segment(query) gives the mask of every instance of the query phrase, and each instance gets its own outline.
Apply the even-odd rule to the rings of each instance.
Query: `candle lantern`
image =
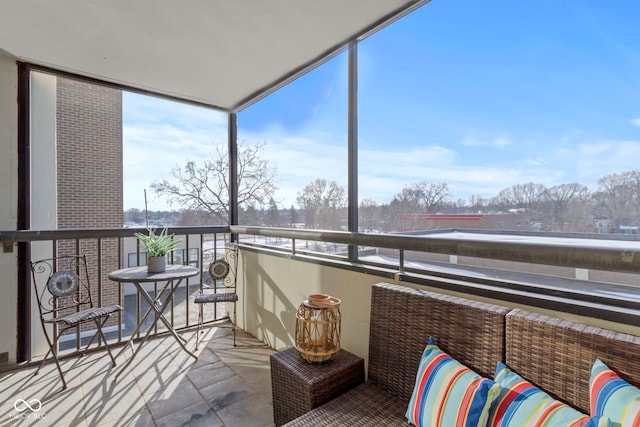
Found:
[[[298,307],[296,318],[296,325],[295,346],[301,358],[310,363],[322,363],[332,360],[337,354],[340,349],[340,336],[341,326],[340,299],[323,294],[313,294]]]

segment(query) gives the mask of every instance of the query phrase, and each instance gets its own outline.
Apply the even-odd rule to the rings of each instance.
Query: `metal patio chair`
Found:
[[[208,272],[212,280],[212,284],[208,285],[204,279],[198,294],[195,296],[194,303],[199,305],[199,309],[198,322],[196,334],[196,351],[198,348],[200,329],[204,321],[203,310],[205,304],[213,303],[215,308],[216,303],[225,303],[225,309],[227,309],[226,303],[233,303],[233,319],[232,323],[233,339],[233,345],[236,346],[236,304],[238,300],[238,296],[236,290],[237,282],[236,278],[237,266],[237,246],[234,249],[227,252],[224,258],[217,259],[210,264],[208,268]],[[228,310],[227,315],[220,319],[214,321],[231,320]],[[234,262],[233,272],[227,258]]]
[[[50,258],[31,262],[32,282],[34,287],[37,300],[42,328],[50,349],[43,359],[34,375],[38,373],[48,356],[52,354],[65,390],[67,386],[58,356],[58,342],[65,332],[73,328],[80,328],[82,324],[94,322],[95,326],[95,332],[81,354],[83,356],[98,335],[102,340],[114,367],[116,363],[102,330],[103,327],[112,314],[124,310],[120,305],[110,305],[102,307],[95,307],[93,303],[86,258],[83,254]]]

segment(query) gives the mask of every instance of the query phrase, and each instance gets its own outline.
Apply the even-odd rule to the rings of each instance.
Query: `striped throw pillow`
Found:
[[[472,427],[485,426],[489,409],[493,401],[499,393],[499,388],[493,381],[483,378],[442,351],[436,344],[434,340],[430,338],[421,358],[411,399],[407,410],[406,416],[410,423],[416,426],[448,427],[453,426],[468,426]]]
[[[600,360],[596,359],[592,367],[590,381],[590,407],[592,415],[606,416],[610,418],[613,426],[632,427],[640,426],[640,389],[633,386],[621,378],[604,363]]]
[[[499,361],[494,379],[501,387],[501,391],[490,414],[488,425],[492,427],[522,427],[526,426],[563,427],[610,427],[608,418],[590,417],[553,398],[521,377]]]

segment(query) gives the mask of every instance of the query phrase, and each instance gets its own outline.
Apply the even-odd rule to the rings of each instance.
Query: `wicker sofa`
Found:
[[[334,426],[341,425],[374,426],[387,425],[407,426],[405,414],[413,389],[419,361],[428,337],[432,335],[442,349],[461,362],[487,378],[492,378],[498,361],[503,361],[514,370],[555,397],[586,413],[589,412],[589,380],[592,363],[597,356],[633,384],[640,387],[640,337],[589,326],[517,309],[508,308],[380,282],[372,287],[368,373],[367,382],[289,422],[286,426]]]

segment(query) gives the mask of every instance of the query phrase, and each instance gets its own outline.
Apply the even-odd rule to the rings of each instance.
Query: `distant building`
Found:
[[[500,230],[535,231],[535,223],[532,219],[530,214],[519,212],[517,213],[493,213],[471,214],[398,214],[396,217],[397,231],[401,232],[427,230],[450,229],[467,229]]]

